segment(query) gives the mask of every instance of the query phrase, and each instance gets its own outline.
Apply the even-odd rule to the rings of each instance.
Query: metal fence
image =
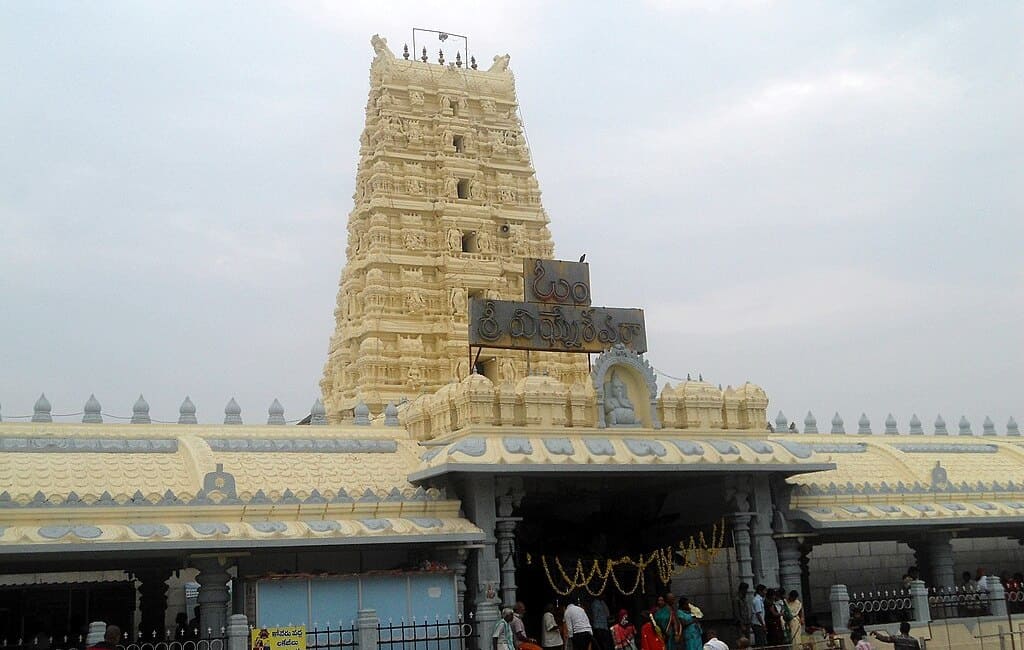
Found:
[[[861,620],[861,625],[875,625],[913,619],[913,601],[909,591],[900,589],[899,590],[855,593],[850,595],[850,620],[854,621],[858,616]]]
[[[358,638],[357,629],[353,623],[350,627],[338,626],[332,628],[328,623],[324,628],[315,623],[313,628],[306,630],[306,644],[307,650],[340,650],[344,648],[358,648]]]
[[[965,618],[987,616],[992,612],[989,591],[971,586],[959,586],[957,587],[937,588],[933,587],[929,591],[928,599],[931,617],[934,621],[950,618]]]
[[[461,617],[456,620],[441,620],[417,622],[414,618],[411,622],[402,621],[398,623],[377,624],[379,650],[476,650],[476,624],[472,617],[467,621],[463,621]]]

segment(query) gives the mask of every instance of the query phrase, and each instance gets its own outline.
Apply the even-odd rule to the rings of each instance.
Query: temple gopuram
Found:
[[[397,55],[376,35],[354,198],[322,391],[301,426],[288,426],[276,400],[262,424],[229,401],[221,424],[199,424],[195,405],[186,397],[177,424],[154,424],[140,396],[130,423],[106,422],[98,399],[89,397],[80,423],[55,422],[44,395],[29,422],[0,417],[0,637],[15,645],[71,648],[98,622],[119,625],[133,644],[191,641],[211,650],[231,647],[232,630],[305,624],[311,648],[394,645],[394,626],[419,623],[444,621],[423,636],[486,650],[501,607],[524,599],[533,630],[545,603],[600,596],[612,607],[639,611],[659,592],[684,593],[724,630],[737,618],[735,592],[741,582],[799,591],[808,620],[841,631],[856,604],[882,602],[900,617],[926,627],[966,572],[987,579],[987,594],[1001,593],[998,578],[1024,570],[1024,446],[1016,422],[925,426],[920,420],[845,423],[839,414],[821,426],[809,412],[799,428],[781,413],[769,421],[766,391],[728,377],[659,384],[650,363],[642,305],[605,306],[584,262],[558,261],[518,108],[509,55],[497,56],[485,70],[471,57],[430,63],[415,50]],[[967,636],[1015,610],[1010,603],[953,601],[954,613],[981,621]],[[929,647],[959,647],[951,637]]]

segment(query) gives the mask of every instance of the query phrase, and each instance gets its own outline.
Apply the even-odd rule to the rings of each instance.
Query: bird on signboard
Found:
[[[586,253],[585,253],[581,255],[579,259],[579,263],[583,263],[584,262],[586,257]]]

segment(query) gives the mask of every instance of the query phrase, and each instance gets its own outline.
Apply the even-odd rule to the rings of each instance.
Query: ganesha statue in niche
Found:
[[[623,426],[640,426],[633,403],[629,398],[627,386],[613,369],[604,387],[604,401],[603,405],[606,425],[610,427]]]

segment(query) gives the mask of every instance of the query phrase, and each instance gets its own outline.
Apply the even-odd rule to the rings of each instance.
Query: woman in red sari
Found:
[[[640,639],[641,650],[666,650],[663,634],[655,621],[654,616],[652,611],[647,611],[643,613],[644,619],[641,629]]]

